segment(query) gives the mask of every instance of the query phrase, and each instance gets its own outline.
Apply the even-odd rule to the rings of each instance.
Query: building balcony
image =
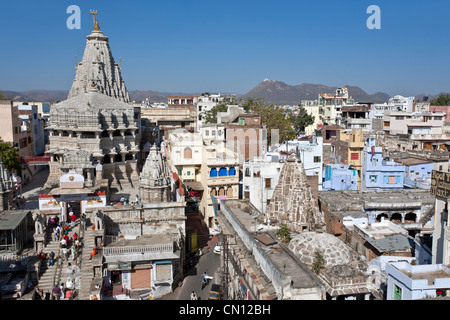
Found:
[[[210,186],[232,185],[240,183],[239,182],[239,177],[237,176],[225,176],[223,177],[208,177],[206,180],[207,185]]]
[[[112,247],[107,246],[103,248],[103,255],[105,256],[114,255],[133,254],[154,253],[167,252],[174,253],[174,246],[172,242],[167,244],[148,245],[126,246],[110,246]]]
[[[238,158],[233,157],[231,158],[209,158],[205,159],[205,162],[207,166],[216,166],[214,167],[221,166],[236,166],[240,163],[239,162]]]
[[[347,118],[347,124],[350,125],[370,125],[371,120],[370,119],[362,118]]]
[[[444,133],[442,134],[411,134],[410,137],[411,140],[424,140],[433,141],[446,140],[444,141],[450,140],[450,134],[448,133]]]
[[[363,149],[365,145],[364,142],[365,141],[357,141],[353,142],[349,142],[349,148],[352,149]]]

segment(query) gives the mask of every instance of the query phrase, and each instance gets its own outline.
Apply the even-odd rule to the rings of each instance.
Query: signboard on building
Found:
[[[435,195],[436,197],[440,197],[448,199],[450,198],[450,172],[445,172],[433,170],[432,172],[431,183],[431,194]]]

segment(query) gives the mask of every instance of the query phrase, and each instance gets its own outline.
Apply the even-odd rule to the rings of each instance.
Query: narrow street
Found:
[[[162,300],[190,300],[190,295],[193,290],[196,293],[199,299],[203,300],[207,300],[209,295],[209,291],[213,283],[217,283],[220,284],[220,255],[213,252],[215,244],[217,243],[216,237],[212,237],[214,238],[208,241],[208,246],[203,247],[203,252],[197,264],[190,269],[185,276],[185,278],[181,286],[176,288],[173,293],[170,294],[163,297]],[[202,289],[202,276],[203,272],[206,272],[208,276],[212,276],[213,278],[206,287]]]
[[[26,201],[24,209],[28,209],[32,210],[35,209],[39,209],[39,194],[45,191],[43,187],[47,179],[49,172],[49,166],[44,166],[33,178],[30,182],[22,187],[22,195],[25,197]]]

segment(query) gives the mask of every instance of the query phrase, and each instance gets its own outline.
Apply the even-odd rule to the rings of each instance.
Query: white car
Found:
[[[219,254],[221,253],[221,250],[222,248],[220,244],[216,244],[215,248],[214,249],[214,253]]]

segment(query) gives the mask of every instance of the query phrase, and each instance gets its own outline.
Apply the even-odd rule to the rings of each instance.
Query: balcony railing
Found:
[[[167,252],[174,252],[174,247],[173,242],[169,244],[147,245],[136,246],[104,247],[103,249],[103,253],[105,256],[110,255],[131,254],[136,253],[144,253]]]

